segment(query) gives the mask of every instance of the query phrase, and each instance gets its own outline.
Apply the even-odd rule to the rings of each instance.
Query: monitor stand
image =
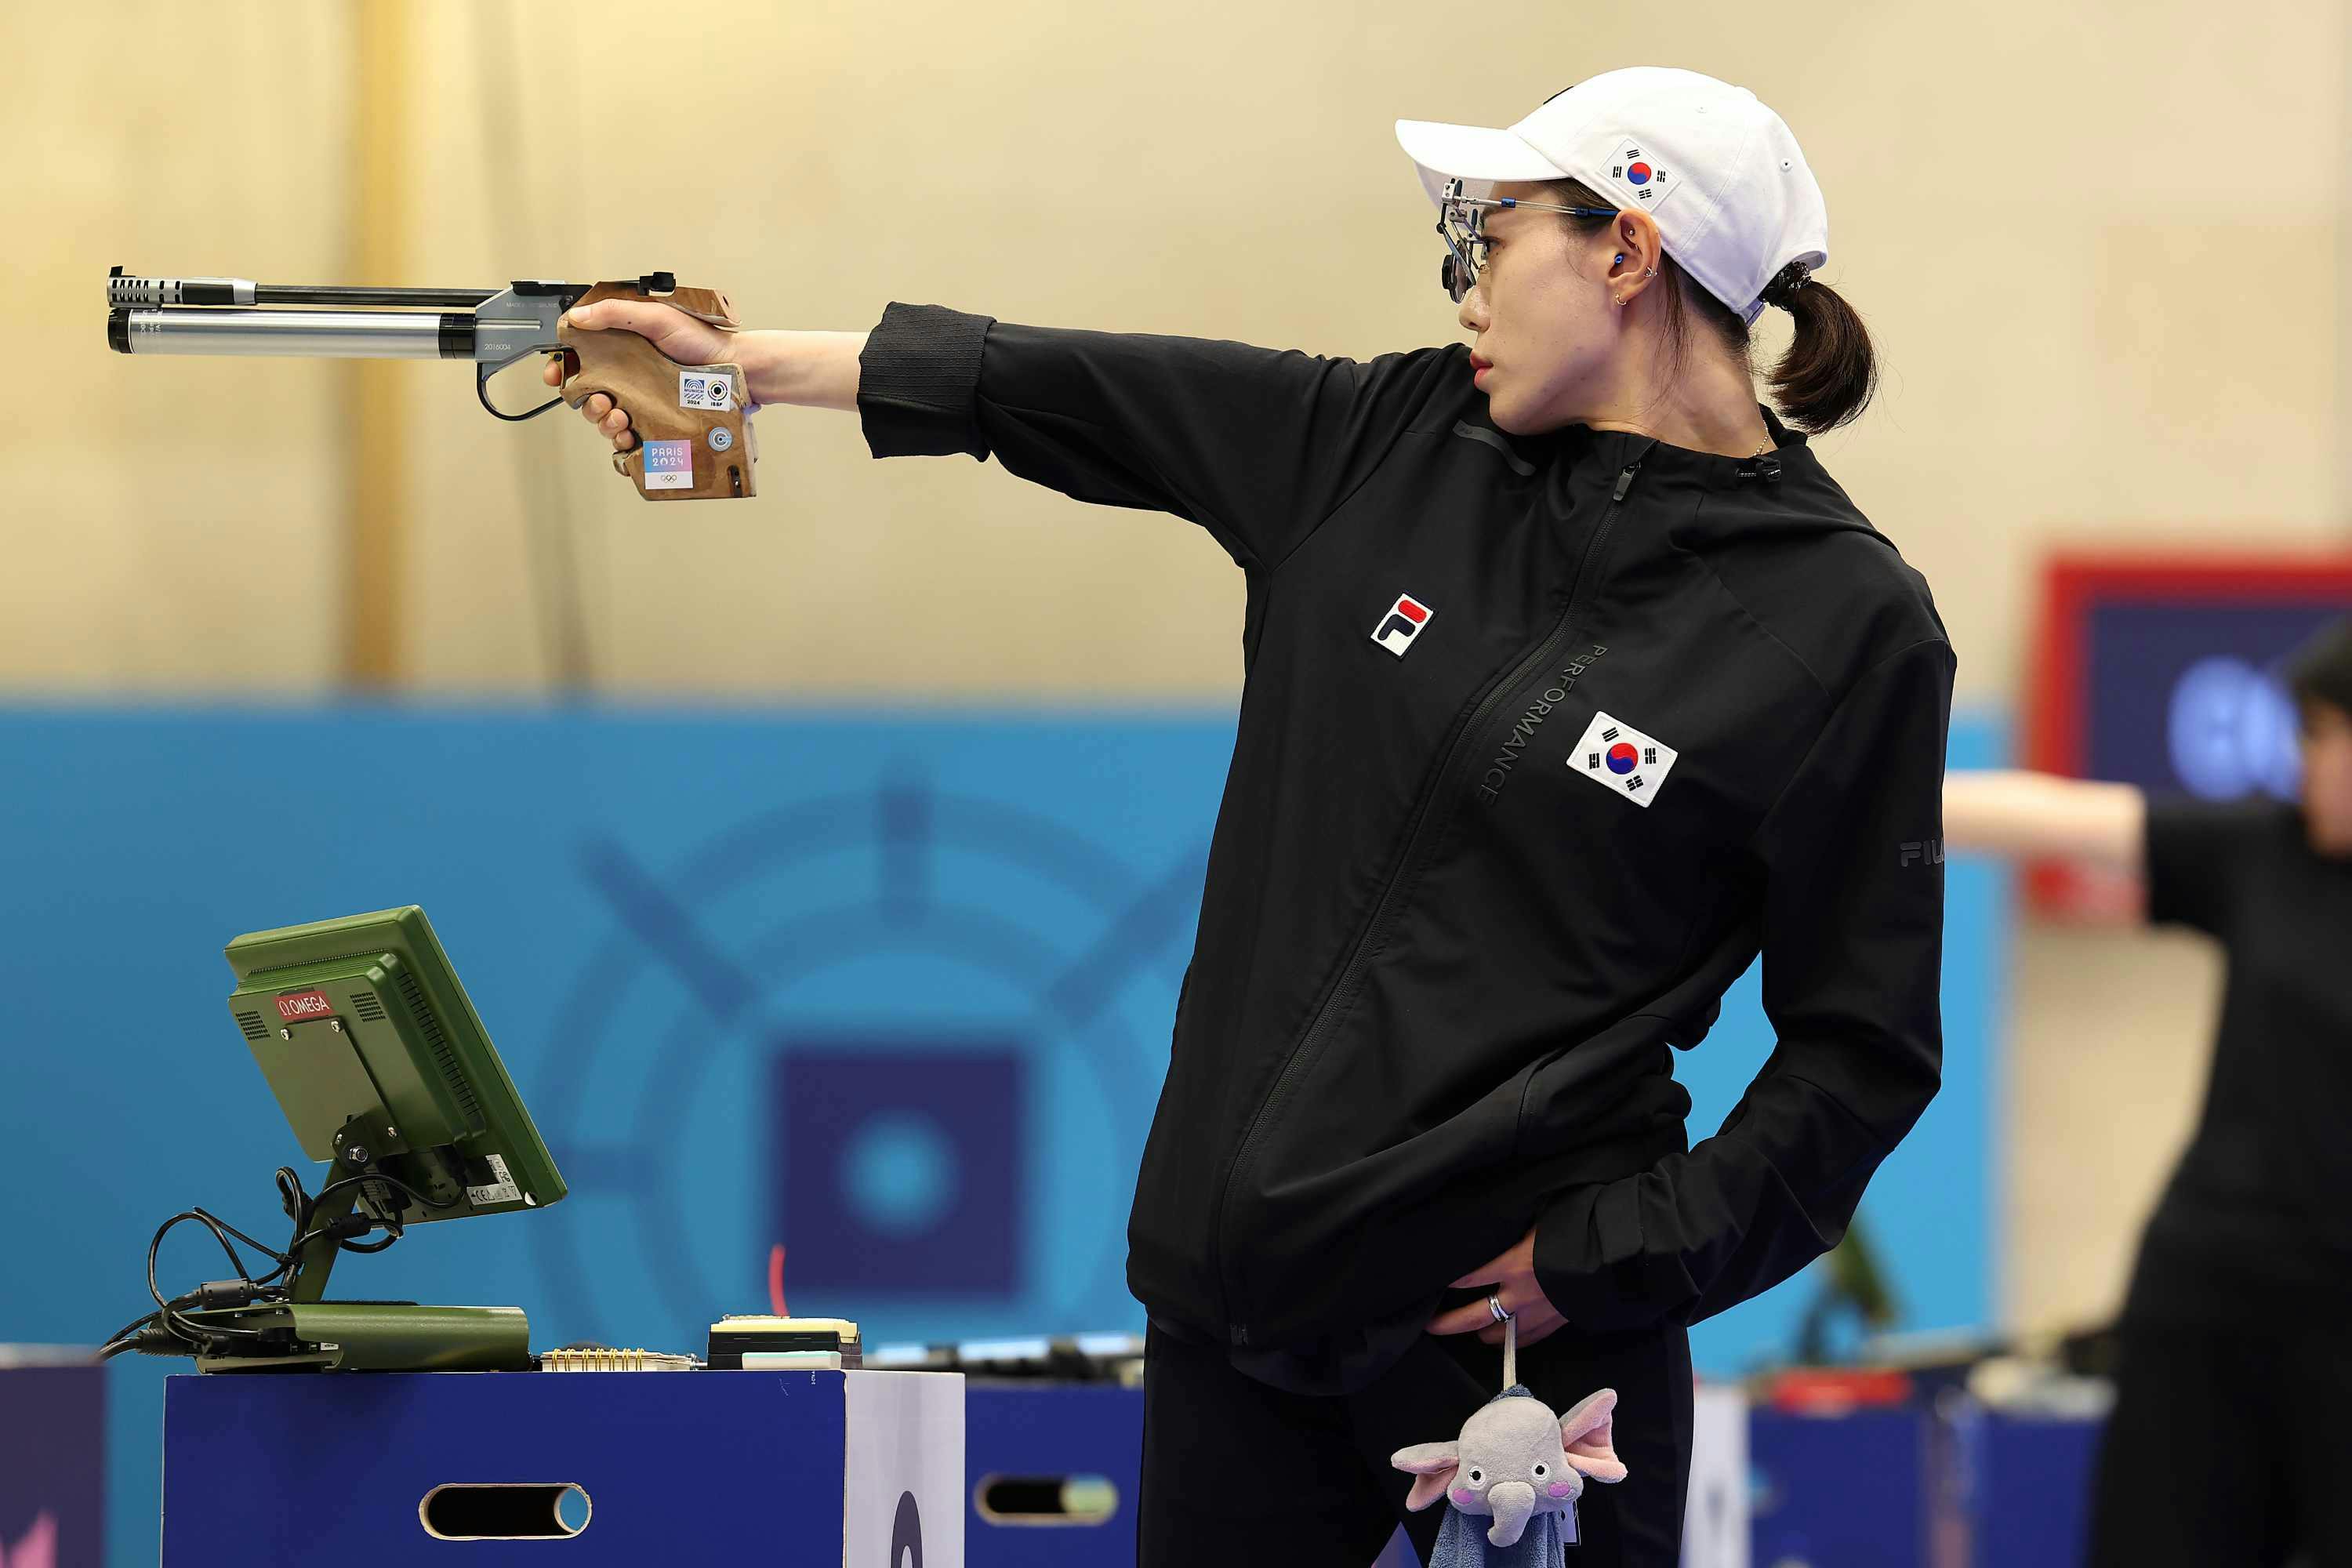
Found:
[[[193,1310],[179,1314],[192,1321],[260,1331],[267,1338],[230,1340],[194,1357],[199,1373],[243,1373],[274,1371],[525,1371],[532,1368],[526,1313],[515,1307],[431,1306],[403,1302],[320,1300],[341,1243],[332,1234],[315,1237],[296,1254],[283,1300],[241,1307]],[[326,1227],[352,1213],[361,1191],[353,1184],[326,1197],[310,1209],[310,1228]]]

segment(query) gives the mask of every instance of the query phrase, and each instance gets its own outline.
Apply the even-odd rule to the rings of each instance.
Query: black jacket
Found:
[[[1446,1285],[1536,1228],[1538,1281],[1570,1323],[1601,1330],[1699,1320],[1768,1288],[1837,1242],[1872,1172],[1933,1098],[1939,1076],[1940,798],[1954,658],[1925,584],[1777,419],[1778,454],[1744,462],[1579,426],[1520,440],[1492,427],[1460,344],[1348,363],[1218,342],[1038,329],[894,303],[863,353],[859,408],[875,455],[965,452],[1085,500],[1173,512],[1205,526],[1245,571],[1244,682],[1234,754],[1212,845],[1202,918],[1130,1220],[1129,1287],[1164,1327],[1226,1342],[1244,1368],[1295,1387],[1354,1387],[1402,1350]],[[1720,1132],[1686,1151],[1669,1047],[1696,1046],[1759,949],[1777,1048]]]

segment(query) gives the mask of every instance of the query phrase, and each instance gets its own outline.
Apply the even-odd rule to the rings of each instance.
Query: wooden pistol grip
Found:
[[[578,368],[562,382],[562,396],[574,409],[595,393],[603,393],[627,414],[638,444],[626,452],[614,453],[614,469],[634,481],[643,498],[652,500],[749,498],[756,494],[756,455],[743,405],[749,387],[740,365],[732,363],[687,366],[667,357],[646,338],[625,329],[575,331],[566,319],[559,327],[559,342]],[[667,295],[646,295],[635,283],[598,283],[576,303],[615,298],[666,303],[733,323],[725,298],[714,290],[681,288]]]

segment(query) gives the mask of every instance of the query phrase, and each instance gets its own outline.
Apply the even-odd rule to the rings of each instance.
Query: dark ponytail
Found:
[[[1790,311],[1796,327],[1791,345],[1764,379],[1785,422],[1809,434],[1821,434],[1856,419],[1871,401],[1878,383],[1874,353],[1861,317],[1840,295],[1812,279],[1804,265],[1793,262],[1783,268],[1759,292],[1764,302]],[[1665,296],[1664,323],[1671,374],[1679,374],[1689,314],[1695,314],[1736,354],[1745,359],[1750,352],[1750,331],[1738,313],[1720,302],[1668,256],[1663,275],[1675,285]],[[1562,206],[1613,207],[1617,205],[1577,180],[1548,182],[1552,199]],[[1612,216],[1563,218],[1572,232],[1591,239],[1613,227]]]
[[[1760,293],[1765,303],[1788,310],[1795,320],[1793,342],[1765,378],[1776,405],[1790,424],[1815,435],[1851,422],[1864,411],[1875,393],[1877,374],[1874,353],[1862,319],[1848,302],[1825,285],[1812,279],[1802,263],[1792,262],[1777,274]]]

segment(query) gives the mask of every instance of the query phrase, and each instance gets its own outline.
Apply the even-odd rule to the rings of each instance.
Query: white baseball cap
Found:
[[[1577,179],[1608,201],[1651,213],[1667,253],[1706,290],[1752,324],[1763,308],[1759,292],[1790,261],[1816,270],[1827,260],[1827,218],[1823,195],[1789,126],[1749,90],[1688,70],[1644,66],[1611,71],[1566,89],[1507,130],[1399,120],[1396,132],[1433,201],[1442,202],[1448,182],[1461,179],[1465,195],[1486,196],[1496,183]]]

